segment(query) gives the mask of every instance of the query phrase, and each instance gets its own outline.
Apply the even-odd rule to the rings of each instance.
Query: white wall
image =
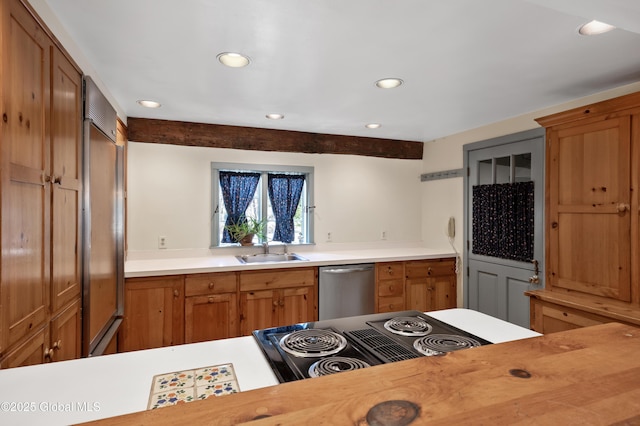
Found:
[[[208,249],[210,242],[210,217],[211,213],[210,162],[219,162],[312,166],[315,174],[315,235],[317,243],[325,243],[328,231],[332,236],[332,244],[379,242],[382,231],[386,231],[388,242],[419,242],[422,236],[421,227],[420,173],[423,163],[418,160],[403,160],[344,155],[264,152],[129,142],[128,149],[128,252],[158,250],[158,236],[167,236],[168,249]]]

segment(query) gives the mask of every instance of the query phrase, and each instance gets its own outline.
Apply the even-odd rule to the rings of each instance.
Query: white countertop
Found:
[[[45,424],[49,426],[83,422],[146,410],[153,377],[159,374],[229,363],[233,363],[240,390],[244,391],[279,384],[253,337],[243,337],[111,355],[11,369],[0,370],[0,420],[1,424],[22,425]],[[503,321],[475,311],[464,309],[451,309],[427,313],[433,317],[495,343],[538,336],[538,333]]]
[[[326,246],[317,250],[307,247],[290,248],[288,249],[309,260],[303,261],[271,262],[248,264],[243,264],[235,257],[235,253],[219,251],[223,254],[212,254],[196,256],[184,256],[166,257],[172,255],[170,252],[154,258],[139,258],[127,259],[125,263],[125,278],[199,273],[280,268],[291,268],[295,267],[366,263],[454,257],[457,255],[451,250],[435,249],[408,246],[402,247],[351,249],[331,249]],[[282,253],[282,247],[274,246],[270,248],[273,253]],[[260,247],[255,247],[251,253],[256,253],[260,251]]]

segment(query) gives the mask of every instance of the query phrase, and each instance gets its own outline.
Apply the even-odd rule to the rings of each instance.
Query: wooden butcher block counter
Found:
[[[247,422],[258,425],[334,425],[481,424],[492,425],[514,424],[563,425],[640,424],[640,328],[611,323],[522,340],[485,346],[453,353],[440,357],[426,357],[313,379],[309,379],[176,406],[127,415],[95,422],[102,425],[161,424],[235,424]]]

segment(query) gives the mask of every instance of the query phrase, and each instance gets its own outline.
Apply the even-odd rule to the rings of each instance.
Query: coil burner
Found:
[[[474,339],[466,336],[442,334],[433,334],[417,339],[416,340],[413,345],[416,350],[426,356],[432,356],[445,355],[446,353],[468,348],[481,346],[481,343]]]
[[[411,336],[416,337],[428,335],[432,330],[432,326],[425,320],[419,317],[394,317],[384,323],[384,328],[392,333],[404,336]]]
[[[310,377],[317,377],[365,368],[370,367],[370,365],[364,361],[356,358],[342,357],[335,356],[333,357],[324,358],[316,362],[311,365],[308,372]]]
[[[313,357],[321,357],[336,354],[345,348],[347,344],[346,338],[332,331],[320,329],[303,329],[291,333],[283,337],[279,342],[280,347],[286,352],[297,357],[302,357],[306,358]]]

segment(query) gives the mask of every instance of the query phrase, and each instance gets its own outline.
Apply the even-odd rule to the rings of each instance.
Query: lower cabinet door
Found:
[[[284,324],[278,324],[279,308],[279,295],[277,291],[273,290],[264,290],[260,291],[249,291],[240,293],[240,307],[241,311],[240,324],[240,335],[250,335],[253,330],[268,328]]]
[[[51,357],[53,361],[61,361],[81,358],[81,338],[82,334],[81,327],[81,318],[80,299],[79,298],[67,307],[51,321],[51,348],[53,351]]]
[[[0,363],[0,368],[10,368],[41,364],[46,361],[49,361],[51,354],[49,346],[49,327],[46,326],[29,338],[23,343],[19,345],[13,350],[5,355]]]
[[[155,348],[180,344],[184,343],[184,276],[174,277],[130,278],[125,281],[124,317],[118,340],[118,352]]]
[[[238,315],[237,302],[237,297],[235,293],[228,294],[220,294],[189,297],[185,298],[185,343],[189,343],[234,337],[238,337],[238,326],[237,319]]]
[[[287,325],[313,321],[317,321],[316,296],[316,292],[314,287],[300,287],[298,288],[284,289],[280,291],[279,304],[281,308],[279,318],[279,325]]]

